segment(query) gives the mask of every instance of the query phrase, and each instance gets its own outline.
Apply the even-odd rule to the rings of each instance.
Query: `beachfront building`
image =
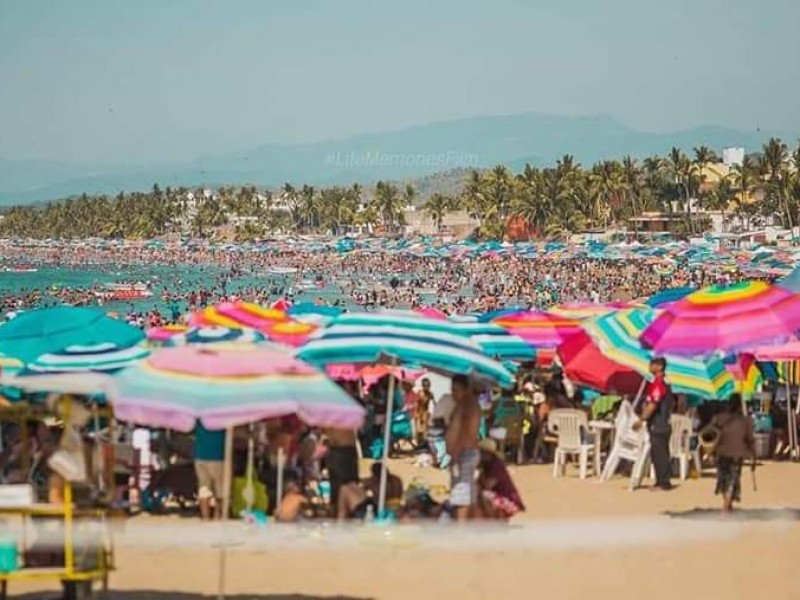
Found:
[[[449,211],[443,215],[440,228],[434,220],[425,210],[419,210],[414,207],[407,207],[404,213],[407,235],[448,235],[459,238],[467,237],[479,226],[479,222],[471,217],[466,210]]]

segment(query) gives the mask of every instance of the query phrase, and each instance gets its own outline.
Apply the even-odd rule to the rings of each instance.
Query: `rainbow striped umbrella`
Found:
[[[701,289],[670,305],[650,325],[642,334],[641,339],[645,345],[660,353],[691,355],[707,354],[719,351],[729,354],[751,350],[761,345],[779,343],[788,339],[800,329],[800,296],[778,286],[772,286],[762,281],[751,281],[727,287],[717,286]]]
[[[657,318],[658,312],[651,309],[626,309],[583,322],[583,327],[605,356],[618,363],[634,370],[646,378],[650,378],[649,363],[655,355],[652,351],[642,346],[639,340],[641,333]],[[663,357],[667,360],[666,380],[675,392],[713,399],[725,399],[736,389],[734,379],[725,367],[721,359],[713,357],[703,358],[688,358],[680,356],[667,355]]]
[[[505,314],[493,319],[492,323],[523,339],[526,343],[535,348],[556,348],[568,338],[581,330],[578,321],[552,313],[536,311],[520,311],[515,313]]]
[[[730,372],[734,379],[735,385],[735,391],[739,393],[746,399],[752,398],[761,388],[763,381],[763,376],[753,355],[749,354],[743,354],[735,356],[726,357],[725,362],[726,369]]]
[[[116,394],[113,400],[115,414],[120,420],[152,427],[163,427],[185,432],[193,430],[198,420],[208,429],[217,430],[266,419],[295,414],[310,425],[357,429],[363,421],[364,409],[351,399],[348,394],[318,370],[286,354],[259,347],[237,346],[214,347],[206,345],[166,348],[155,351],[150,357],[115,376]]]
[[[249,328],[259,330],[268,329],[278,323],[290,321],[290,317],[284,311],[273,308],[265,308],[253,303],[238,301],[233,302],[224,302],[201,310],[193,314],[190,319],[191,324],[195,326],[220,326],[234,329]]]
[[[646,306],[641,304],[632,302],[613,302],[603,303],[576,302],[572,303],[561,303],[550,308],[548,312],[559,316],[565,318],[578,321],[603,315],[618,310],[630,308],[641,308]]]

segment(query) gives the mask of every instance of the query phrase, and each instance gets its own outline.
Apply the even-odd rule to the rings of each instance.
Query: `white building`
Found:
[[[729,167],[741,166],[744,160],[745,150],[743,147],[729,147],[722,150],[722,163]]]

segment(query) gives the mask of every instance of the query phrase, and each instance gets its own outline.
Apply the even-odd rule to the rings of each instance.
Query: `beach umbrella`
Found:
[[[602,303],[580,302],[572,302],[558,304],[550,308],[548,312],[569,319],[578,321],[603,315],[618,310],[629,308],[642,308],[642,304],[630,302],[614,302]]]
[[[143,332],[137,328],[107,316],[102,310],[82,307],[56,307],[29,311],[0,326],[0,351],[7,356],[28,363],[45,354],[60,351],[71,346],[92,346],[100,344],[112,344],[120,348],[128,348],[140,342],[144,337]]]
[[[518,311],[513,313],[505,314],[493,319],[492,323],[523,339],[526,343],[535,348],[555,348],[571,336],[581,331],[578,321],[552,313],[537,311]]]
[[[749,350],[762,345],[781,343],[794,335],[800,328],[800,295],[796,295],[786,289],[759,281],[751,281],[728,286],[714,286],[699,290],[668,306],[648,327],[641,335],[642,343],[659,353],[692,355],[707,354],[719,351],[730,354]]]
[[[429,306],[424,306],[413,311],[427,318],[432,319],[445,321],[448,319],[448,315],[441,310],[437,308]]]
[[[285,311],[272,308],[265,308],[253,303],[238,301],[233,302],[224,302],[206,308],[193,314],[190,318],[190,323],[195,326],[219,326],[231,328],[248,328],[260,330],[268,329],[275,324],[291,320]]]
[[[162,343],[176,335],[188,331],[189,327],[185,325],[180,325],[174,324],[172,325],[167,325],[148,329],[145,334],[148,342],[152,342],[156,344]]]
[[[754,356],[750,354],[741,354],[739,355],[725,357],[724,363],[727,370],[733,376],[735,384],[735,391],[740,394],[747,400],[751,399],[761,388],[763,381],[763,375]]]
[[[614,391],[625,394],[633,395],[637,394],[643,381],[642,376],[635,370],[608,358],[586,332],[582,331],[571,337],[558,348],[557,353],[565,374],[571,381],[605,392]]]
[[[70,346],[60,351],[43,354],[27,365],[27,371],[34,373],[61,373],[94,371],[99,372],[112,372],[129,367],[149,356],[150,351],[142,346],[133,346],[126,348],[121,348],[113,344],[100,344],[93,346]]]
[[[685,287],[669,288],[656,293],[646,300],[645,304],[652,308],[656,308],[666,304],[672,303],[683,298],[696,290],[697,288],[690,286]]]
[[[647,379],[651,378],[649,371],[649,363],[656,355],[649,349],[643,347],[639,340],[640,335],[658,315],[658,311],[651,309],[626,309],[583,322],[583,328],[605,356],[620,364],[632,369]],[[674,392],[698,396],[711,399],[725,399],[735,390],[735,381],[719,357],[709,357],[691,358],[679,356],[665,355],[667,366],[665,377]]]
[[[368,325],[357,319],[351,318],[352,314],[347,312],[321,331],[296,352],[300,359],[322,367],[329,364],[354,363],[371,364],[377,362],[387,362],[420,366],[451,375],[460,374],[474,377],[505,387],[513,387],[514,377],[501,363],[486,355],[480,345],[467,337],[408,324],[403,326],[391,319],[382,325],[378,318]]]
[[[174,335],[167,339],[164,343],[164,347],[181,346],[199,344],[230,343],[247,343],[251,344],[265,341],[267,336],[255,330],[234,329],[223,327],[196,327]]]
[[[375,313],[347,313],[338,318],[298,351],[298,357],[320,366],[330,364],[387,362],[392,365],[411,364],[449,375],[460,374],[474,377],[506,387],[513,387],[515,377],[500,363],[486,356],[482,348],[478,344],[467,337],[437,330],[429,325],[444,323],[415,316]],[[389,401],[384,429],[383,461],[386,465],[390,445],[393,402]],[[387,468],[381,471],[378,504],[378,510],[381,515],[385,507]],[[395,377],[390,377],[388,398],[394,399]]]
[[[344,310],[343,308],[336,306],[319,305],[314,303],[307,302],[305,303],[299,303],[292,306],[285,313],[296,321],[322,326],[327,324],[333,319],[341,314]]]
[[[159,349],[138,364],[119,373],[115,379],[117,391],[114,401],[115,414],[121,420],[152,427],[163,427],[185,432],[192,431],[199,420],[209,430],[225,429],[259,420],[296,414],[309,425],[356,429],[362,424],[364,410],[322,372],[284,353],[256,346],[227,346],[218,348],[206,345]]]
[[[796,268],[789,274],[778,282],[778,286],[779,285],[795,293],[800,293],[800,267]]]
[[[263,332],[269,340],[274,342],[293,347],[299,347],[306,343],[317,330],[319,326],[308,323],[296,321],[289,321],[274,324]]]

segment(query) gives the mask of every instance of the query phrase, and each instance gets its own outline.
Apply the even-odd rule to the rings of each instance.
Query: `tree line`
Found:
[[[688,154],[675,147],[665,156],[606,160],[585,168],[568,154],[547,167],[527,165],[517,174],[501,164],[489,170],[469,170],[457,193],[434,193],[422,202],[422,209],[440,231],[449,212],[465,210],[477,225],[476,235],[490,240],[505,237],[510,222],[520,223],[534,236],[557,239],[585,229],[627,226],[630,218],[649,210],[671,213],[686,235],[699,233],[708,225],[697,214],[717,210],[729,228],[746,229],[772,221],[788,229],[800,223],[800,143],[796,149],[773,137],[755,154],[748,155],[730,170],[722,167],[716,152],[703,145]],[[210,193],[202,189],[153,187],[149,192],[120,193],[116,197],[83,195],[37,207],[14,207],[6,210],[0,223],[0,237],[79,238],[92,237],[146,239],[177,232],[197,237],[213,237],[226,230],[240,241],[259,239],[276,232],[342,234],[364,228],[390,235],[403,233],[405,208],[420,201],[413,186],[381,181],[367,189],[360,185],[324,187],[284,185],[281,189],[265,190],[250,186],[225,186]]]

